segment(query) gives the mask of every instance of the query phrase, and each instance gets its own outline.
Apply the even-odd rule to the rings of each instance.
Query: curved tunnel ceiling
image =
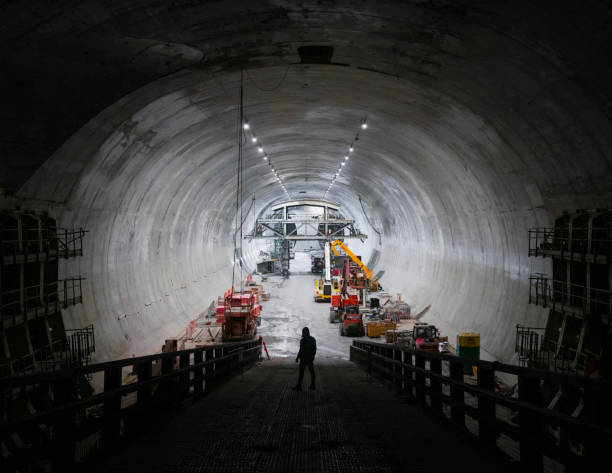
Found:
[[[25,127],[15,124],[4,146],[9,156],[4,185],[9,188],[30,177],[17,196],[33,205],[46,205],[65,224],[83,224],[90,230],[85,257],[62,268],[65,274],[78,271],[87,275],[85,303],[65,315],[75,327],[95,322],[104,357],[149,351],[172,330],[176,331],[226,289],[231,268],[231,235],[234,212],[239,66],[245,67],[245,113],[294,198],[302,191],[321,198],[364,115],[369,119],[347,167],[327,197],[341,203],[371,237],[365,248],[382,252],[376,269],[385,269],[384,287],[402,293],[417,308],[432,303],[431,318],[449,333],[467,329],[481,331],[484,349],[493,357],[510,359],[514,324],[542,324],[544,313],[527,305],[528,275],[538,263],[527,259],[526,229],[547,224],[565,208],[608,207],[612,200],[610,96],[610,8],[594,1],[588,9],[573,11],[556,2],[554,10],[522,3],[377,2],[375,10],[365,2],[306,2],[297,10],[290,3],[269,2],[243,8],[239,2],[162,6],[144,1],[129,9],[105,1],[50,7],[32,1],[18,11],[6,6],[4,13],[16,19],[2,33],[15,84],[8,80],[17,119],[47,133],[30,141]],[[245,145],[243,206],[256,196],[256,211],[285,196],[253,146]],[[299,64],[298,47],[316,44],[334,47],[330,64]],[[79,127],[77,131],[31,176],[30,170]],[[358,200],[383,236],[378,243]]]

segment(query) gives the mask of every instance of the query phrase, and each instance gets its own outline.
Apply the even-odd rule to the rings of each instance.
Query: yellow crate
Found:
[[[480,347],[480,335],[481,334],[477,333],[466,332],[458,334],[458,345],[461,347]]]
[[[366,325],[367,336],[373,338],[379,337],[383,332],[384,334],[383,330],[384,326],[383,326],[378,322],[371,322]]]

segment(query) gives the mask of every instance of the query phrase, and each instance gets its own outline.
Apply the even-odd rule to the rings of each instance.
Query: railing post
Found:
[[[496,445],[497,434],[495,426],[496,420],[495,401],[483,395],[478,395],[478,406],[479,438],[486,443]],[[494,394],[494,370],[489,366],[479,363],[477,371],[477,381],[478,387]]]
[[[180,374],[179,379],[178,393],[181,400],[189,396],[190,390],[190,376],[191,370],[186,370]],[[189,353],[181,353],[179,356],[179,369],[187,368],[189,365]]]
[[[524,471],[533,472],[541,472],[543,469],[542,454],[535,448],[533,439],[538,439],[541,435],[541,425],[537,418],[529,412],[522,409],[519,412],[520,450],[520,461],[521,467]],[[541,404],[540,383],[540,379],[536,378],[519,375],[518,384],[518,397],[520,401],[538,406]]]
[[[426,399],[425,384],[425,374],[421,371],[415,371],[415,393],[417,400],[424,404]],[[425,368],[425,361],[424,357],[417,352],[415,352],[415,367],[424,370]]]
[[[414,398],[413,387],[413,370],[411,369],[413,365],[412,352],[402,350],[403,358],[402,376],[404,391],[410,400]]]
[[[104,422],[102,442],[107,446],[112,445],[117,441],[120,434],[120,425],[121,421],[119,415],[121,408],[121,395],[114,395],[106,399],[103,404]],[[104,392],[106,393],[121,386],[122,382],[122,371],[120,367],[107,368],[104,372]]]
[[[137,379],[139,383],[150,380],[152,377],[152,367],[151,360],[147,360],[138,364],[136,367]],[[152,384],[148,384],[148,385],[140,387],[137,392],[137,400],[138,404],[142,405],[150,401],[152,394]]]
[[[198,351],[194,352],[194,394],[197,395],[203,391],[203,378],[204,378],[203,374],[205,368],[201,366],[198,367],[197,365],[203,362],[203,356],[204,352],[202,349],[198,349]]]
[[[442,384],[441,380],[430,376],[431,396],[431,407],[435,409],[441,409],[442,405]],[[438,358],[431,358],[430,361],[430,373],[437,375],[441,375],[442,371],[442,360]]]
[[[450,394],[452,403],[451,410],[451,420],[462,427],[465,427],[464,391],[458,386],[451,384],[450,389]],[[463,383],[464,381],[463,364],[455,361],[450,361],[450,378],[454,381]]]
[[[53,427],[53,431],[54,445],[52,451],[52,459],[54,467],[60,471],[73,463],[74,459],[76,442],[75,434],[76,430],[75,414],[73,413],[66,418],[62,416]],[[60,406],[69,402],[75,399],[75,381],[72,377],[67,379],[62,379],[52,384],[52,388],[55,406]]]
[[[584,415],[589,421],[596,425],[605,425],[606,420],[610,421],[610,412],[609,401],[600,388],[591,384],[587,384],[584,389],[583,399],[584,407]],[[587,465],[584,467],[596,467],[607,464],[612,439],[601,434],[596,434],[589,432],[582,438],[584,449],[583,454],[586,460]]]

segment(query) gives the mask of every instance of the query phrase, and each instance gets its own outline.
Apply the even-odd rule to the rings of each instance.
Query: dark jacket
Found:
[[[301,338],[300,344],[300,349],[297,356],[296,361],[300,359],[302,363],[309,363],[313,361],[316,353],[316,341],[314,337],[308,335]]]

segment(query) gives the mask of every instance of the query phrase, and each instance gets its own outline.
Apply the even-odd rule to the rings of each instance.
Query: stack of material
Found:
[[[411,309],[410,305],[404,302],[397,302],[389,301],[385,306],[385,310],[386,318],[398,322],[403,319],[410,319],[411,313]]]
[[[386,333],[386,342],[391,344],[400,343],[410,336],[410,331],[404,330],[400,330],[394,329],[396,330],[388,330]]]
[[[366,325],[366,330],[367,336],[371,338],[375,338],[379,337],[384,334],[389,330],[395,330],[397,326],[395,322],[385,320],[383,321],[372,321]]]

